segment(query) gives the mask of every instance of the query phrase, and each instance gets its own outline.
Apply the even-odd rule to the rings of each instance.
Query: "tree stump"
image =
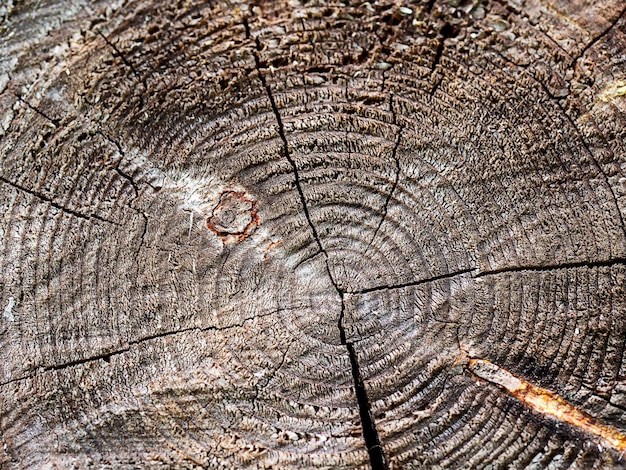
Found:
[[[336,3],[303,0],[247,3],[232,1],[7,1],[1,6],[0,60],[0,272],[0,467],[17,468],[623,468],[626,445],[626,238],[626,10],[622,0],[448,0]]]

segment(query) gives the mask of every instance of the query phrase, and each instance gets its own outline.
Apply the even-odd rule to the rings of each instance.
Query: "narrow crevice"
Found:
[[[596,159],[575,121],[564,108],[562,104],[558,100],[554,100],[564,116],[578,135],[581,142],[586,152],[596,168],[602,176],[610,193],[617,212],[617,214],[624,237],[626,237],[626,226],[621,211],[620,204],[613,188],[610,183],[608,175],[604,170],[601,165]],[[547,94],[551,95],[546,85],[542,81],[537,81]]]
[[[21,96],[16,94],[15,96],[18,100],[24,104],[30,109],[52,123],[55,127],[59,127],[60,125],[60,120],[52,118],[42,111],[36,107],[34,106],[22,97]]]
[[[440,86],[442,82],[443,78],[441,76],[439,79],[435,81],[429,93],[429,97],[432,99]]]
[[[134,340],[129,341],[126,347],[97,355],[91,356],[85,358],[54,365],[46,366],[43,367],[43,371],[60,370],[100,360],[104,360],[109,363],[111,357],[119,355],[128,352],[132,346],[153,340],[175,335],[182,334],[191,331],[201,331],[218,330],[221,328],[213,327],[206,328],[192,327],[172,331],[168,331],[151,335]]]
[[[348,352],[357,401],[359,409],[359,413],[365,442],[368,452],[372,470],[383,470],[387,469],[387,464],[380,440],[371,411],[371,407],[370,402],[361,373],[360,367],[356,351],[352,342],[348,342],[343,323],[345,311],[344,295],[340,291],[341,305],[341,311],[338,322],[338,327],[340,334],[340,340],[342,345],[346,346]]]
[[[119,224],[95,214],[85,214],[61,205],[56,202],[51,198],[40,193],[13,182],[1,176],[0,177],[0,181],[19,190],[30,194],[43,201],[48,203],[54,208],[78,218],[88,220],[95,219],[113,225],[119,225]]]
[[[445,38],[442,38],[438,43],[437,47],[431,68],[431,73],[434,73],[436,69],[439,64],[441,57],[442,57],[445,44]]]
[[[476,278],[505,273],[521,272],[525,271],[542,272],[548,272],[556,270],[585,267],[589,268],[600,267],[608,267],[616,265],[622,265],[626,264],[626,258],[616,258],[612,259],[595,261],[585,261],[566,263],[551,265],[533,265],[521,266],[505,267],[493,270],[480,272],[473,276]]]
[[[0,383],[0,387],[3,387],[13,383],[20,382],[34,377],[37,374],[29,374],[31,375],[27,375],[19,377],[14,378],[7,381],[3,382]]]
[[[464,274],[470,273],[476,270],[476,268],[468,268],[466,269],[460,270],[423,279],[399,284],[393,284],[376,286],[349,293],[356,294],[362,294],[384,290],[390,290],[416,286],[419,285],[444,279],[452,278]]]
[[[440,64],[441,59],[443,55],[446,40],[455,37],[458,33],[457,29],[449,23],[445,23],[439,32],[441,38],[438,43],[431,67],[431,76],[434,75],[437,68]],[[440,74],[439,78],[435,80],[429,94],[431,99],[441,84],[444,76]]]
[[[98,31],[96,32],[104,41],[114,52],[116,56],[120,58],[120,59],[132,72],[138,79],[140,76],[133,65],[133,64],[128,61],[117,47],[102,33],[102,32]]]
[[[195,326],[157,333],[133,340],[129,341],[125,347],[115,350],[63,363],[51,365],[42,365],[36,368],[41,371],[57,371],[62,370],[76,366],[102,360],[109,362],[112,357],[125,353],[130,351],[132,346],[137,345],[154,340],[186,333],[192,331],[202,332],[215,331],[226,331],[236,328],[242,328],[248,322],[254,320],[263,318],[277,314],[283,309],[278,309],[263,314],[245,318],[239,323],[234,324],[221,327],[219,326],[199,327]],[[35,377],[38,373],[35,373],[19,377],[0,383],[0,387],[8,385],[8,384],[21,381]]]
[[[395,172],[394,181],[384,203],[382,210],[382,216],[375,230],[373,235],[364,252],[366,254],[374,241],[379,231],[387,216],[389,204],[398,185],[401,170],[399,158],[397,156],[397,152],[402,138],[403,126],[399,126],[391,156],[393,161],[395,162]],[[397,119],[393,104],[393,94],[390,97],[390,110],[392,113],[393,118],[392,123],[397,126]]]
[[[145,236],[147,232],[148,222],[148,217],[146,213],[144,212],[138,211],[139,213],[142,217],[142,231],[140,235],[140,242],[137,248],[136,253],[136,254],[137,259],[145,243]],[[137,277],[139,273],[137,271]],[[139,264],[136,265],[139,266]]]
[[[130,350],[130,348],[129,347],[98,355],[90,356],[85,358],[67,362],[61,364],[46,366],[42,369],[45,371],[56,371],[96,361],[103,360],[109,362],[111,357],[117,355],[121,354]]]
[[[300,176],[295,162],[290,154],[289,147],[285,132],[283,123],[270,87],[265,78],[262,69],[258,53],[262,50],[259,39],[255,38],[256,49],[253,53],[256,68],[258,76],[269,100],[273,113],[277,122],[278,129],[278,133],[283,145],[283,155],[291,166],[294,176],[295,184],[301,203],[305,217],[320,251],[327,254],[323,247],[316,229],[312,221],[302,187]],[[247,37],[250,33],[247,21],[244,21]]]
[[[100,36],[109,47],[113,50],[115,55],[129,68],[131,72],[137,79],[141,84],[146,92],[149,88],[146,79],[140,76],[140,75],[132,63],[126,59],[126,58],[118,48],[100,31],[96,31],[96,34]],[[138,103],[138,109],[143,109],[144,105],[144,99],[142,93],[137,93]]]
[[[624,7],[619,14],[609,25],[606,29],[593,39],[574,57],[570,63],[568,68],[570,68],[577,64],[578,60],[580,60],[586,53],[586,52],[596,44],[610,32],[624,16],[626,13],[626,7]]]
[[[433,73],[439,64],[444,52],[445,45],[445,41],[456,36],[458,32],[455,27],[448,23],[445,23],[439,32],[441,38],[438,43],[437,47],[431,68],[431,73]]]
[[[341,310],[338,322],[341,344],[347,347],[358,405],[365,443],[368,450],[371,465],[373,470],[385,470],[387,466],[377,430],[371,415],[369,400],[361,374],[356,352],[352,343],[347,341],[343,322],[345,309],[344,298],[344,292],[334,278],[330,269],[328,254],[324,248],[311,218],[302,187],[299,173],[295,162],[291,156],[282,120],[270,87],[263,73],[259,53],[262,49],[260,40],[252,37],[248,21],[244,18],[243,22],[246,38],[254,40],[256,49],[252,51],[257,73],[268,98],[278,126],[278,133],[283,145],[283,152],[284,156],[291,166],[294,176],[295,184],[307,222],[320,252],[324,254],[326,271],[333,286],[341,301]]]

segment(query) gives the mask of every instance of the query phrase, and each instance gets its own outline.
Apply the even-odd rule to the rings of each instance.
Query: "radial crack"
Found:
[[[241,322],[221,327],[219,326],[199,327],[195,326],[189,327],[157,333],[129,341],[125,347],[95,355],[58,364],[46,365],[39,366],[38,369],[44,371],[61,370],[84,364],[102,360],[109,362],[110,358],[130,351],[132,346],[137,345],[157,339],[173,336],[193,331],[201,332],[216,331],[225,331],[236,328],[241,328],[247,322],[277,314],[283,309],[272,310],[272,311],[250,317],[244,318]],[[37,373],[27,375],[11,379],[0,383],[0,387],[5,386],[11,383],[22,381],[31,378],[35,377]]]
[[[15,96],[19,101],[23,103],[30,109],[52,123],[55,127],[59,127],[60,123],[60,120],[52,118],[42,111],[23,98],[22,96],[16,94]]]
[[[278,109],[270,87],[264,76],[258,53],[261,51],[261,44],[258,38],[254,38],[256,49],[253,53],[257,73],[268,98],[278,126],[278,133],[283,145],[283,152],[284,156],[291,166],[294,176],[295,184],[307,222],[320,251],[326,254],[320,240],[316,229],[311,219],[306,200],[302,188],[300,176],[295,162],[290,154],[288,142],[285,134],[283,122]],[[248,22],[244,18],[244,24],[247,38],[251,38]]]
[[[25,187],[17,183],[11,181],[1,176],[0,177],[0,181],[19,190],[30,194],[43,201],[48,203],[54,208],[71,215],[85,220],[96,219],[100,221],[114,225],[119,225],[117,223],[102,217],[96,214],[84,214],[73,209],[63,206],[56,202],[51,198],[31,189]]]
[[[619,14],[609,25],[606,29],[593,39],[574,57],[570,63],[569,68],[575,65],[585,54],[588,50],[596,44],[612,30],[626,13],[626,7],[624,7]]]
[[[373,470],[385,470],[387,466],[377,430],[371,415],[369,400],[361,374],[357,356],[353,344],[347,341],[343,325],[344,311],[344,293],[335,280],[330,269],[328,254],[322,244],[317,231],[311,219],[296,163],[290,155],[289,147],[281,117],[270,87],[263,74],[260,58],[258,53],[262,50],[259,38],[254,38],[256,49],[252,51],[258,76],[270,102],[271,107],[277,122],[278,132],[283,145],[283,153],[292,168],[296,187],[306,219],[320,252],[324,254],[326,271],[333,286],[341,301],[341,311],[339,316],[338,325],[342,345],[346,346],[348,352],[358,405],[365,443],[368,450],[371,465]],[[243,22],[247,39],[252,39],[249,25],[246,18]]]
[[[126,59],[126,58],[118,48],[100,31],[96,31],[96,34],[100,36],[107,45],[114,51],[114,55],[117,55],[120,59],[130,70],[141,83],[144,89],[148,91],[148,86],[145,78],[140,75],[132,63]],[[138,97],[139,101],[138,108],[142,109],[144,104],[143,99],[143,95],[139,93]]]
[[[437,45],[437,47],[433,61],[431,65],[431,74],[434,73],[442,58],[445,46],[445,41],[456,36],[457,32],[453,26],[449,23],[445,23],[439,32],[441,38]]]
[[[345,306],[343,293],[340,293],[341,299],[341,311],[338,322],[341,344],[346,346],[348,352],[357,400],[359,408],[359,412],[365,443],[369,454],[370,462],[373,470],[383,470],[387,468],[385,456],[380,441],[379,435],[372,416],[370,403],[362,376],[358,359],[353,343],[347,341],[345,330],[343,323],[345,311]]]
[[[394,181],[390,191],[388,193],[382,209],[382,215],[372,237],[365,250],[364,255],[369,250],[387,216],[389,203],[398,185],[401,170],[399,159],[397,156],[397,151],[399,147],[403,130],[403,126],[399,126],[391,156],[395,163],[395,172]],[[393,118],[393,124],[397,124],[396,114],[393,105],[393,94],[390,97],[390,108]]]
[[[451,278],[464,274],[469,273],[476,270],[476,268],[469,268],[460,270],[431,277],[399,284],[392,284],[376,286],[353,292],[347,292],[353,294],[363,294],[377,291],[386,290],[398,289],[415,286],[439,280]]]
[[[536,80],[547,95],[554,99],[562,114],[568,121],[572,127],[578,134],[581,142],[592,163],[602,176],[611,195],[612,200],[615,205],[622,232],[626,237],[626,226],[622,214],[619,201],[611,184],[610,183],[608,175],[594,156],[594,155],[574,120],[564,108],[560,101],[552,95],[545,84],[541,80]],[[623,14],[626,9],[621,13]]]
[[[613,259],[594,261],[585,261],[566,263],[551,265],[534,265],[505,267],[493,270],[480,272],[474,275],[475,278],[504,273],[519,272],[526,271],[545,272],[562,269],[566,269],[584,267],[592,268],[597,267],[609,267],[615,265],[626,264],[626,258],[613,258]]]

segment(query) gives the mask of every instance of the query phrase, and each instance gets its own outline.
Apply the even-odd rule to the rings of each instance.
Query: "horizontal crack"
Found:
[[[469,268],[461,270],[419,280],[398,284],[382,285],[345,293],[354,294],[361,294],[384,290],[398,289],[415,286],[435,281],[454,277],[471,272],[476,270],[476,268]]]
[[[95,214],[84,214],[73,209],[68,208],[57,203],[53,199],[38,192],[11,181],[1,176],[0,177],[0,181],[19,190],[32,195],[43,201],[47,202],[53,207],[66,213],[85,220],[96,219],[103,222],[119,226],[119,224]]]
[[[157,339],[181,334],[192,331],[204,332],[211,331],[226,331],[235,328],[243,327],[246,322],[274,315],[286,309],[282,308],[276,310],[244,319],[239,323],[221,327],[217,326],[203,327],[189,327],[177,330],[168,331],[151,335],[134,340],[129,341],[126,347],[100,354],[55,365],[40,366],[38,369],[44,371],[57,371],[84,364],[101,360],[109,362],[110,358],[130,351],[131,347],[140,344]],[[38,374],[35,373],[15,378],[0,383],[0,387],[16,382],[35,377]]]
[[[626,264],[626,258],[619,257],[613,259],[594,261],[584,261],[567,263],[563,263],[552,265],[535,265],[521,266],[505,267],[493,270],[480,272],[474,275],[475,278],[498,274],[505,273],[528,271],[532,271],[539,272],[546,271],[546,272],[555,270],[585,267],[591,268],[596,267],[607,267],[622,264]]]

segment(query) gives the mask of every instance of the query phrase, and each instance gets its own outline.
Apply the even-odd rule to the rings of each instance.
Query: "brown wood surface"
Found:
[[[393,468],[623,468],[622,447],[606,442],[593,428],[626,433],[626,6],[622,0],[505,0],[329,3],[302,0],[267,2],[4,0],[0,6],[0,468]],[[581,412],[595,428],[574,425],[543,412],[515,390],[525,390]]]

